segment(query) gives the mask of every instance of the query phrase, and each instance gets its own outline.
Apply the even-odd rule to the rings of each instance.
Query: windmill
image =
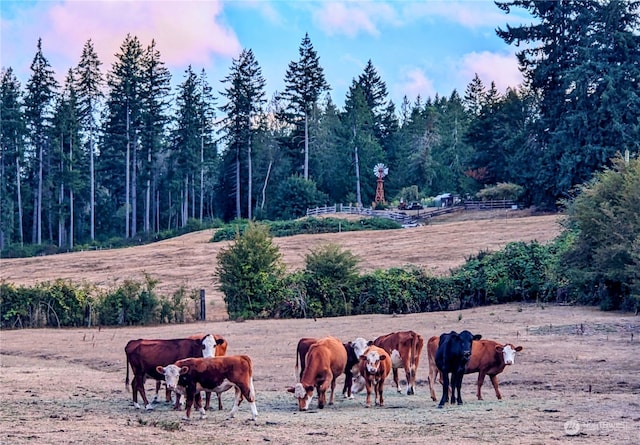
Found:
[[[388,168],[383,163],[379,163],[374,167],[373,171],[377,178],[377,185],[375,199],[375,203],[384,203],[385,201],[384,194],[383,179],[388,173]]]

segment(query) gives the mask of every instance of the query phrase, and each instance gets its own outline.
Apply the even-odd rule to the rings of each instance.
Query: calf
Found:
[[[505,344],[501,344],[492,340],[479,340],[473,342],[472,353],[465,369],[465,374],[478,372],[477,391],[477,399],[482,400],[481,388],[484,382],[485,376],[489,375],[491,381],[498,399],[502,399],[499,389],[497,375],[503,371],[506,366],[514,364],[516,353],[523,350],[522,346],[515,346],[509,343]],[[429,367],[429,382],[431,397],[433,401],[437,400],[434,389],[435,381],[439,374],[435,361],[435,353],[438,347],[439,341],[438,337],[434,336],[429,339],[427,346],[427,352]]]
[[[223,409],[221,397],[221,394],[232,388],[234,386],[230,384],[223,384],[214,391],[206,391],[205,400],[205,410],[210,410],[211,392],[216,392],[218,403],[218,411]],[[214,334],[214,338],[216,342],[213,357],[225,356],[228,346],[228,342],[224,338],[217,334]],[[181,406],[180,397],[184,391],[176,390],[176,400],[174,406],[174,410],[179,410]],[[199,339],[204,335],[200,334],[198,335],[191,336],[187,338]],[[171,392],[167,387],[167,401],[169,401]],[[203,357],[209,357],[209,355],[203,355]],[[157,388],[155,392],[159,392]]]
[[[443,378],[443,395],[437,408],[442,408],[449,398],[449,384],[452,388],[451,397],[451,404],[456,398],[456,390],[457,392],[457,401],[458,405],[462,405],[461,390],[461,386],[465,368],[472,352],[472,345],[474,340],[479,340],[482,336],[473,334],[466,329],[460,333],[453,331],[449,333],[444,333],[440,336],[439,343],[435,356],[435,362],[437,367]]]
[[[168,363],[172,363],[178,360],[190,357],[213,356],[216,342],[211,334],[200,338],[185,338],[181,339],[153,340],[140,339],[129,341],[125,347],[126,361],[127,366],[125,384],[128,391],[129,379],[129,365],[133,374],[131,385],[134,406],[139,409],[138,399],[138,393],[140,394],[147,410],[153,409],[147,398],[144,385],[147,376],[159,381],[165,378],[157,372],[156,367]],[[159,387],[156,385],[156,395],[153,401],[157,400]]]
[[[164,375],[167,387],[172,390],[176,391],[183,386],[186,397],[186,420],[190,419],[191,409],[195,401],[196,407],[200,412],[202,418],[206,417],[204,408],[202,407],[200,391],[214,391],[226,381],[232,384],[235,389],[235,399],[233,407],[228,417],[233,418],[243,397],[250,403],[253,421],[257,416],[257,410],[255,402],[255,392],[252,375],[253,371],[251,359],[245,355],[238,356],[231,356],[200,358],[189,358],[177,361],[173,364],[157,367],[157,373]]]
[[[352,342],[342,343],[347,353],[347,362],[345,366],[345,380],[342,393],[345,398],[353,399],[352,390],[353,372],[354,366],[359,363],[359,357],[367,346],[367,341],[362,338],[358,338]],[[296,350],[296,359],[295,372],[298,383],[305,369],[305,363],[306,355],[311,345],[317,341],[317,338],[310,338],[306,337],[299,339]]]
[[[360,356],[359,369],[360,376],[364,378],[367,396],[365,405],[367,408],[371,406],[371,393],[373,387],[374,395],[374,401],[375,405],[384,406],[383,389],[385,380],[391,370],[392,366],[390,358],[385,350],[376,346],[372,345]]]
[[[392,364],[393,378],[398,392],[401,392],[398,376],[398,368],[404,368],[407,382],[407,395],[411,395],[415,394],[416,374],[424,342],[422,336],[413,331],[402,331],[392,333],[378,337],[373,342],[373,344],[382,348],[390,354]]]
[[[323,409],[326,403],[326,392],[330,385],[331,393],[329,405],[333,404],[334,399],[336,379],[345,371],[347,360],[347,354],[346,349],[340,340],[334,337],[325,337],[314,342],[309,347],[304,360],[305,366],[299,381],[295,386],[286,388],[289,392],[293,393],[298,400],[299,410],[306,411],[310,404],[313,397],[314,389],[317,389],[318,397],[318,408]]]

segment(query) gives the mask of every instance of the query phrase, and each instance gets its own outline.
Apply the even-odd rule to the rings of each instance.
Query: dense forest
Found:
[[[291,218],[307,207],[342,202],[370,206],[375,194],[374,165],[384,163],[391,170],[384,186],[387,200],[413,200],[448,192],[471,198],[485,187],[508,182],[522,187],[521,203],[553,210],[621,153],[636,157],[640,149],[640,2],[632,1],[567,0],[562,2],[517,0],[495,3],[507,16],[512,8],[526,8],[533,23],[495,29],[506,44],[518,46],[517,57],[526,83],[502,92],[474,76],[463,92],[453,91],[447,96],[406,98],[399,104],[393,103],[372,59],[352,82],[341,107],[333,101],[319,56],[307,34],[302,38],[298,54],[285,69],[284,90],[266,98],[266,81],[252,49],[243,49],[219,85],[213,85],[206,72],[187,66],[176,89],[171,87],[171,76],[154,41],[142,42],[134,35],[125,36],[112,67],[103,67],[91,40],[86,42],[77,65],[69,68],[61,85],[45,54],[46,42],[38,41],[29,79],[23,85],[9,66],[2,68],[0,94],[0,250],[12,245],[48,244],[63,248],[116,238],[131,239],[187,226],[190,221]]]

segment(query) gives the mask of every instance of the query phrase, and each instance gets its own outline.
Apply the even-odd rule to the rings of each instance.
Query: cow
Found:
[[[502,399],[499,389],[497,375],[503,371],[506,366],[514,364],[516,353],[523,350],[522,346],[514,346],[512,343],[502,344],[492,340],[479,340],[474,342],[472,349],[472,353],[465,369],[465,374],[479,373],[477,385],[477,399],[482,401],[481,389],[486,375],[489,375],[491,381],[498,399]],[[434,388],[435,382],[439,374],[435,361],[435,355],[439,342],[439,337],[433,336],[427,341],[427,353],[429,368],[429,384],[432,401],[437,401]]]
[[[401,331],[379,336],[373,341],[373,345],[380,347],[390,354],[392,365],[393,378],[398,392],[402,391],[399,383],[398,372],[398,368],[404,368],[407,384],[407,395],[411,395],[415,394],[416,377],[416,372],[419,365],[420,357],[424,342],[422,336],[413,331]]]
[[[388,354],[383,348],[372,345],[360,356],[359,369],[359,373],[364,380],[367,393],[365,405],[368,409],[371,405],[371,393],[373,388],[374,396],[374,401],[375,405],[384,406],[383,389],[385,380],[391,371],[392,365]]]
[[[462,406],[463,402],[461,396],[461,385],[466,365],[472,353],[473,340],[481,340],[481,335],[474,335],[466,329],[460,333],[453,331],[441,334],[435,356],[435,362],[437,367],[443,378],[443,395],[437,408],[443,408],[449,397],[449,389],[450,383],[452,388],[451,395],[451,404],[456,398],[456,390],[457,392],[457,404]]]
[[[126,374],[125,385],[129,390],[129,365],[133,374],[131,386],[134,407],[139,409],[138,398],[139,392],[148,411],[154,408],[147,398],[144,385],[147,376],[159,381],[164,380],[164,376],[155,371],[157,366],[172,363],[178,360],[190,357],[213,356],[216,342],[213,335],[209,334],[200,339],[183,338],[179,339],[139,339],[129,341],[125,347],[127,373]],[[157,390],[153,402],[157,402],[158,394]],[[156,385],[156,390],[160,389]]]
[[[167,387],[174,391],[178,391],[184,388],[186,399],[186,411],[185,420],[189,420],[194,401],[202,419],[206,417],[205,411],[201,404],[201,391],[213,391],[228,381],[235,389],[235,398],[234,405],[229,414],[229,419],[234,417],[243,398],[246,398],[251,408],[252,418],[255,422],[257,416],[256,397],[253,381],[253,368],[251,358],[245,355],[209,357],[186,358],[165,366],[157,366],[155,371],[164,376]]]
[[[298,400],[299,410],[304,412],[308,409],[314,394],[314,387],[317,391],[318,397],[318,408],[323,409],[326,403],[326,392],[330,385],[331,389],[329,405],[333,405],[334,399],[336,379],[345,371],[347,360],[347,354],[346,349],[341,341],[334,337],[329,336],[322,338],[311,344],[305,358],[305,369],[294,387],[288,387],[287,391],[293,393]]]
[[[345,398],[353,399],[352,391],[353,369],[359,362],[359,356],[363,353],[367,346],[367,341],[362,338],[358,338],[351,342],[343,343],[347,354],[347,361],[344,372],[345,374],[345,381],[343,387],[342,393]],[[305,369],[305,361],[306,355],[311,345],[317,341],[317,338],[306,337],[299,339],[296,350],[296,359],[295,372],[297,381],[299,382]]]
[[[227,383],[227,384],[222,385],[215,390],[206,392],[205,410],[210,410],[211,393],[215,391],[218,401],[218,411],[223,409],[221,397],[222,393],[232,388],[234,386]],[[228,346],[228,342],[224,338],[217,334],[213,334],[216,341],[213,357],[225,356]],[[176,400],[174,406],[174,410],[179,410],[181,406],[180,397],[181,399],[181,391],[176,391]],[[203,338],[203,333],[198,335],[191,336],[187,338],[195,338],[193,339]],[[170,401],[170,395],[171,391],[167,387],[167,401]],[[208,356],[203,354],[203,358]],[[155,392],[159,392],[157,388]],[[159,385],[160,381],[156,384]]]

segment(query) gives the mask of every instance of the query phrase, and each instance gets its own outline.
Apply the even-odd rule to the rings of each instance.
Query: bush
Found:
[[[235,242],[227,248],[222,250],[218,253],[216,271],[229,315],[230,319],[267,317],[278,307],[281,300],[283,291],[282,280],[284,276],[284,267],[278,247],[274,245],[267,226],[260,224],[249,223],[242,234],[238,233]]]

